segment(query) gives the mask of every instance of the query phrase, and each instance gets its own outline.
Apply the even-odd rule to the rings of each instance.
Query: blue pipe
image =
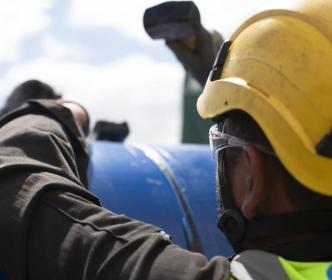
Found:
[[[136,219],[159,226],[162,229],[172,237],[173,242],[186,249],[203,253],[209,258],[216,255],[231,256],[233,252],[230,245],[223,234],[217,228],[217,208],[215,194],[215,163],[207,146],[203,145],[184,145],[172,147],[159,147],[126,145],[100,141],[90,143],[89,189],[99,197],[104,207],[116,213],[123,214]]]

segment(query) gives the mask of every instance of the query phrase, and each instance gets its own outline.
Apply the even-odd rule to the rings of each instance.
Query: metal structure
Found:
[[[104,207],[116,213],[123,214],[136,219],[159,226],[163,230],[172,237],[173,242],[184,248],[194,251],[201,252],[209,258],[216,255],[230,256],[232,252],[230,245],[223,235],[217,228],[217,209],[215,191],[215,165],[208,147],[204,145],[184,145],[173,147],[158,147],[126,145],[100,141],[94,141],[90,145],[89,189],[99,197]]]

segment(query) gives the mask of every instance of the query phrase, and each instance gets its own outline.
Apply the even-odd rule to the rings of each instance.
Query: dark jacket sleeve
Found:
[[[0,257],[6,265],[7,274],[13,279],[57,279],[203,279],[229,279],[229,265],[226,259],[217,257],[208,262],[203,255],[189,252],[171,244],[167,236],[160,232],[159,228],[112,213],[101,207],[98,200],[85,189],[82,166],[78,162],[84,149],[74,135],[79,136],[75,127],[68,126],[67,122],[73,123],[70,114],[64,119],[58,118],[62,110],[58,105],[40,104],[34,106],[42,106],[33,114],[18,114],[3,124],[0,133],[1,170],[7,168],[6,184],[11,187],[1,189],[1,195],[8,195],[11,203],[1,205],[6,214],[0,213],[0,222],[6,222],[8,226],[0,243],[8,252]]]
[[[158,228],[133,220],[121,215],[114,214],[85,200],[78,196],[68,193],[52,191],[43,196],[40,202],[33,221],[29,253],[31,279],[128,279],[133,280],[152,279],[156,280],[169,279],[193,279],[197,280],[220,279],[228,279],[229,267],[227,260],[221,257],[217,257],[208,262],[203,255],[187,251],[171,244],[167,236],[159,232]]]

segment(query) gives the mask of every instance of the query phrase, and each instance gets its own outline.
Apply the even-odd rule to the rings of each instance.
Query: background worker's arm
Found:
[[[187,71],[204,87],[210,71],[212,67],[219,47],[222,41],[222,38],[219,33],[215,32],[211,33],[202,27],[197,31],[196,38],[196,44],[194,49],[189,48],[184,44],[182,40],[167,40],[166,45],[170,48]]]
[[[98,199],[86,190],[86,155],[83,139],[71,112],[59,104],[42,104],[38,102],[30,105],[20,113],[15,113],[0,123],[0,178],[1,182],[0,195],[2,199],[0,207],[0,223],[7,226],[2,227],[0,240],[1,254],[1,266],[8,274],[8,279],[26,279],[28,273],[29,279],[180,279],[227,279],[229,271],[227,260],[219,256],[209,263],[203,255],[189,252],[171,244],[167,236],[161,233],[159,228],[112,213],[100,206]]]
[[[200,19],[200,14],[198,9],[194,3],[190,1],[181,1],[177,2],[171,1],[154,6],[146,10],[144,16],[144,25],[145,29],[152,39],[164,39],[167,45],[173,52],[184,67],[203,87],[213,64],[215,57],[222,42],[222,37],[217,31],[211,32],[207,31],[202,25]]]

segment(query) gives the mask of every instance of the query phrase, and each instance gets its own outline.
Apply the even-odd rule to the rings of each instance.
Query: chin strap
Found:
[[[233,248],[236,253],[243,251],[242,244],[245,239],[245,236],[247,232],[247,222],[241,212],[235,209],[231,209],[223,209],[221,215],[219,219],[218,225],[219,229],[223,232],[231,244]]]
[[[222,209],[218,224],[219,229],[223,232],[231,244],[235,252],[239,252],[243,250],[241,245],[247,231],[247,222],[245,218],[242,214],[240,210],[238,210],[234,201],[232,190],[228,181],[226,178],[225,162],[224,160],[225,154],[222,150],[220,153],[220,162],[222,169],[221,171],[218,171],[218,176],[219,182],[222,187],[218,186],[220,193],[222,205]]]

